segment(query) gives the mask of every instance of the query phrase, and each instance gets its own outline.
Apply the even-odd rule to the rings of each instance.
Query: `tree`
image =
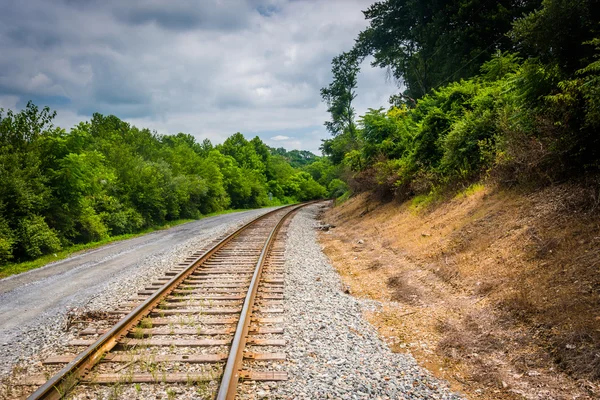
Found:
[[[325,121],[326,129],[335,136],[347,132],[353,136],[355,132],[355,121],[354,123],[355,112],[352,103],[356,96],[355,90],[357,85],[357,75],[360,69],[359,67],[360,61],[356,52],[347,52],[334,57],[332,61],[332,68],[333,80],[328,87],[321,89],[321,97],[327,104],[329,112],[331,116],[331,121]]]
[[[301,171],[294,174],[286,184],[285,189],[287,195],[292,196],[301,201],[305,201],[322,198],[326,197],[327,190],[313,179],[311,175],[306,172]]]
[[[515,22],[514,27],[510,34],[521,52],[529,56],[537,57],[544,63],[558,66],[565,75],[571,75],[577,70],[584,67],[593,60],[594,47],[581,45],[592,40],[600,35],[599,17],[600,13],[600,3],[596,0],[543,0],[541,7]]]
[[[257,153],[254,144],[246,140],[244,136],[241,133],[237,132],[225,140],[225,142],[216,148],[224,155],[230,156],[236,161],[239,166],[250,170],[254,170],[264,174],[265,169],[265,165],[260,157]]]
[[[314,162],[320,158],[310,151],[302,150],[295,150],[287,151],[283,148],[278,148],[276,149],[271,149],[271,153],[274,155],[278,155],[282,157],[294,168],[301,168]]]
[[[60,244],[56,238],[56,234],[47,224],[42,215],[47,209],[52,194],[48,184],[48,177],[44,170],[41,158],[40,138],[57,130],[52,124],[55,113],[46,108],[40,110],[30,101],[25,108],[17,113],[0,109],[0,237],[0,261],[13,258],[34,257],[59,248]],[[29,233],[37,228],[41,229],[39,235],[29,237]]]
[[[506,35],[511,29],[515,19],[539,5],[541,1],[502,0],[496,1],[480,0],[442,1],[424,2],[412,0],[387,0],[374,3],[363,13],[369,22],[368,28],[359,34],[354,50],[362,56],[373,55],[374,59],[373,65],[389,69],[394,77],[406,88],[404,98],[411,99],[409,105],[414,106],[414,100],[447,83],[470,77],[478,73],[480,65],[498,50],[511,50],[513,45]]]

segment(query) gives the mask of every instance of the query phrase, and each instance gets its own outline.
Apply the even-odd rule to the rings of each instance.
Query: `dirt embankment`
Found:
[[[421,363],[435,374],[449,380],[453,388],[473,398],[498,399],[580,399],[600,397],[600,215],[597,205],[597,193],[571,184],[551,187],[533,194],[503,192],[479,186],[451,200],[420,210],[410,203],[377,203],[364,193],[329,211],[323,220],[337,227],[321,234],[324,249],[355,296],[374,299],[383,303],[381,308],[367,316],[395,351],[410,351]]]

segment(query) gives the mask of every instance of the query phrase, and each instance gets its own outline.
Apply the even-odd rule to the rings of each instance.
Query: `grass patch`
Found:
[[[34,260],[17,263],[11,263],[0,266],[0,279],[42,267],[52,262],[62,260],[82,251],[94,249],[105,245],[111,243],[134,238],[156,231],[168,229],[179,225],[195,221],[195,219],[181,219],[179,220],[170,221],[163,225],[148,228],[140,232],[115,236],[109,237],[100,241],[73,245],[53,254],[48,254]],[[198,220],[214,216],[233,213],[248,210],[232,209],[212,213],[201,216]]]
[[[485,186],[483,184],[479,183],[474,183],[463,190],[458,192],[455,196],[455,199],[465,198],[477,193],[485,190]]]
[[[428,208],[439,200],[441,199],[441,195],[437,191],[433,191],[428,194],[424,194],[413,197],[410,204],[410,208],[414,213],[418,213]]]
[[[335,200],[335,206],[338,206],[342,204],[346,201],[351,197],[351,193],[350,191],[346,191],[346,192],[337,198]]]

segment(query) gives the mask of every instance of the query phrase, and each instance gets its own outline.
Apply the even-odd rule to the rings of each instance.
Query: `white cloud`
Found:
[[[285,141],[290,139],[290,137],[281,135],[277,135],[277,136],[272,137],[269,139],[276,141]]]
[[[11,109],[15,109],[19,100],[19,96],[4,95],[0,95],[0,108],[2,108],[6,110]]]

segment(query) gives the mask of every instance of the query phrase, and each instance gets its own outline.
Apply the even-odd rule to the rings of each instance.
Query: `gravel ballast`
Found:
[[[315,228],[318,224],[315,218],[321,206],[315,205],[304,208],[296,214],[288,229],[285,254],[285,318],[286,361],[267,368],[287,371],[289,379],[283,382],[257,382],[244,384],[242,399],[461,399],[459,395],[451,393],[446,384],[436,379],[418,365],[410,355],[393,353],[378,336],[377,332],[362,316],[362,311],[373,307],[372,302],[359,300],[345,293],[339,276],[321,250]],[[206,246],[215,239],[266,210],[260,210],[228,222],[200,231],[197,236],[139,259],[134,265],[93,290],[89,289],[71,297],[59,311],[49,312],[36,318],[36,324],[21,327],[18,332],[10,332],[19,338],[9,346],[3,346],[0,355],[0,367],[4,376],[17,361],[22,366],[35,368],[40,359],[56,353],[56,349],[65,348],[74,333],[64,331],[65,320],[68,312],[111,310],[182,260],[189,254]],[[180,385],[143,386],[141,392],[129,385],[124,385],[119,393],[119,398],[164,398],[169,392],[182,399],[204,398],[204,387]],[[75,398],[107,398],[116,388],[99,386],[91,392],[76,394]],[[279,348],[262,351],[283,351]]]
[[[317,239],[315,218],[320,206],[316,205],[306,208],[298,213],[289,227],[285,256],[286,260],[285,295],[286,299],[285,320],[285,330],[287,361],[283,370],[287,370],[289,380],[275,385],[258,385],[259,397],[297,399],[460,399],[459,395],[451,393],[446,384],[436,379],[418,365],[411,355],[392,353],[379,337],[374,327],[363,319],[361,302],[344,292],[340,278],[323,253]]]
[[[87,311],[111,311],[126,299],[135,295],[137,291],[163,275],[167,270],[183,260],[188,255],[208,245],[216,238],[268,211],[268,209],[260,209],[237,214],[229,214],[205,219],[180,226],[102,248],[101,256],[97,255],[101,250],[90,251],[73,257],[79,259],[77,267],[39,279],[34,279],[0,295],[0,315],[7,319],[0,323],[0,378],[8,377],[14,366],[26,367],[34,364],[45,357],[56,353],[56,349],[64,348],[72,337],[65,329],[68,314],[81,314]],[[23,304],[28,297],[42,303],[46,297],[48,303],[54,301],[58,303],[42,311],[34,310]],[[15,307],[25,307],[23,313],[31,311],[34,316],[18,323],[10,320]],[[116,263],[123,263],[123,267],[107,276],[101,269]],[[28,273],[6,279],[7,283],[16,278],[24,280]],[[39,273],[35,269],[30,275]],[[115,248],[114,253],[109,250]]]

